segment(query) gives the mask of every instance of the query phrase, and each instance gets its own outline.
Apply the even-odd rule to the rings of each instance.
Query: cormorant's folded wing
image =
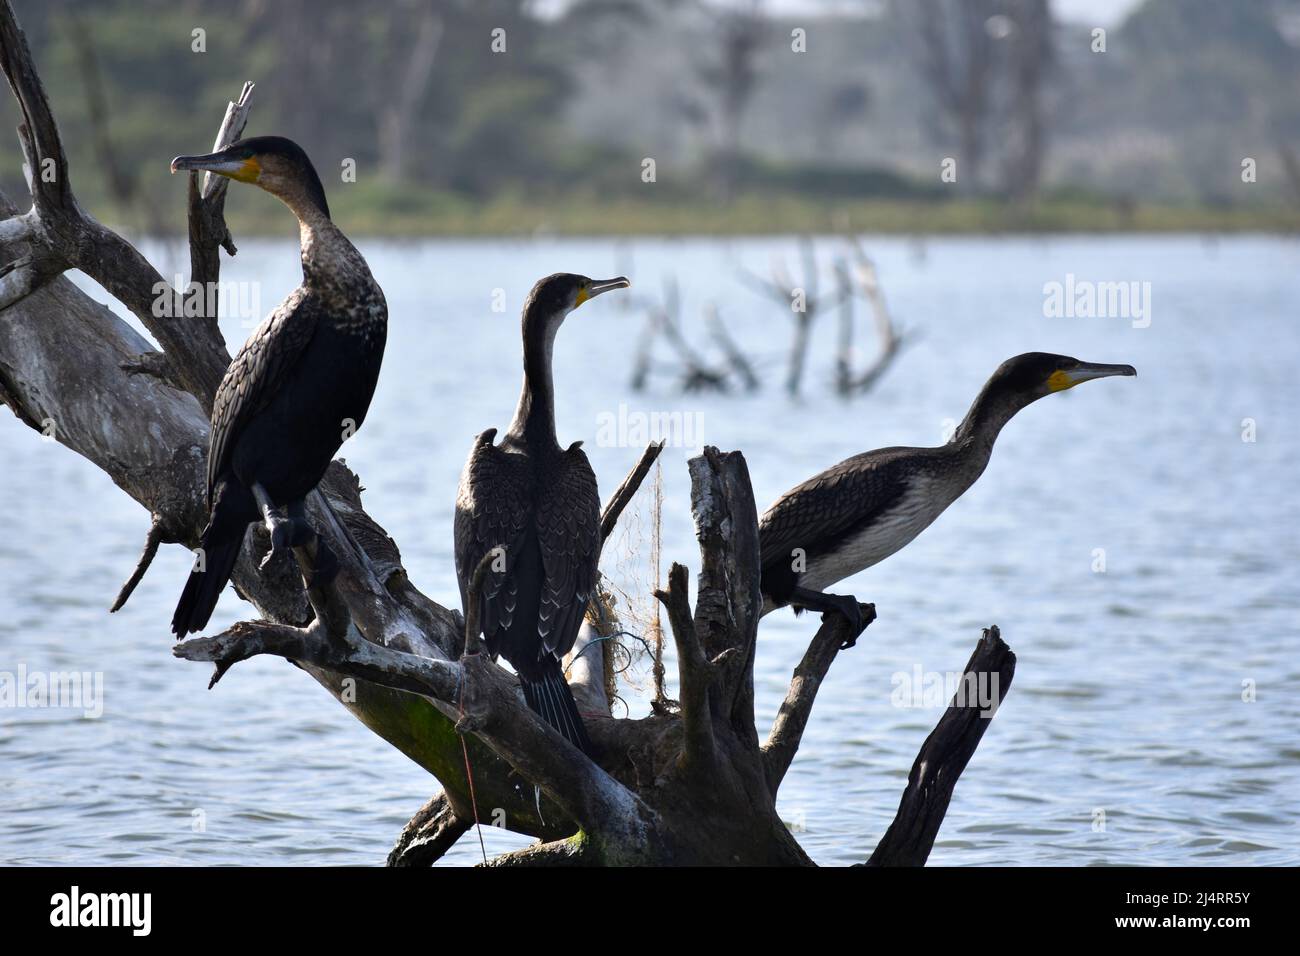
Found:
[[[499,629],[509,630],[517,603],[518,585],[511,573],[517,556],[522,553],[528,529],[530,511],[528,466],[521,456],[508,453],[493,445],[496,429],[489,429],[476,438],[460,480],[454,522],[454,556],[463,609],[468,609],[468,589],[471,577],[484,557],[498,546],[506,549],[501,561],[493,563],[484,579],[481,593],[480,624],[491,651],[496,654],[494,639]]]
[[[595,476],[584,452],[576,444],[563,453],[561,465],[542,492],[538,504],[536,527],[541,550],[544,580],[541,589],[538,628],[542,646],[561,660],[574,645],[589,601],[594,594],[598,578],[598,564],[601,544],[600,531],[600,499]]]
[[[889,448],[854,456],[822,472],[783,494],[760,518],[759,527],[762,566],[767,567],[779,561],[792,561],[797,548],[806,554],[818,551],[868,525],[877,516],[895,505],[904,494],[906,486],[896,453],[906,450]]]
[[[317,328],[320,307],[303,288],[298,288],[256,328],[235,357],[218,387],[214,401],[208,461],[207,488],[209,503],[217,479],[230,464],[229,459],[241,430],[273,397],[305,350]]]

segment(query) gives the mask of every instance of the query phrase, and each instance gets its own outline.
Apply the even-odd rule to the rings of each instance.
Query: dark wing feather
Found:
[[[497,652],[494,640],[499,629],[510,630],[518,595],[518,586],[511,573],[516,557],[523,549],[531,511],[529,469],[523,456],[509,453],[493,445],[496,429],[490,429],[477,437],[462,474],[458,491],[454,525],[454,546],[456,570],[461,592],[463,610],[467,607],[469,582],[483,557],[499,545],[506,548],[505,570],[490,570],[484,579],[480,611],[482,631],[493,653]]]
[[[901,465],[903,453],[917,453],[918,449],[886,448],[852,457],[822,472],[783,494],[760,518],[759,527],[762,566],[767,567],[777,562],[788,562],[797,547],[806,554],[813,554],[869,523],[873,518],[894,505],[904,493],[906,486]]]
[[[213,406],[207,480],[209,501],[218,478],[229,466],[229,459],[241,430],[271,399],[289,371],[302,355],[316,330],[319,316],[318,308],[306,290],[298,288],[256,328],[235,357],[218,387]]]
[[[562,659],[573,646],[597,582],[600,547],[600,499],[595,476],[584,452],[575,444],[563,453],[555,470],[540,492],[536,520],[536,528],[542,556],[543,576],[537,631],[543,648]]]

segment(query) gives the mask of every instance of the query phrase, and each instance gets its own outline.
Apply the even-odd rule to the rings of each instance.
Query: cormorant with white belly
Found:
[[[866,452],[843,461],[786,492],[762,516],[759,523],[764,611],[783,606],[844,614],[849,619],[854,637],[863,629],[856,597],[823,593],[827,587],[885,559],[908,544],[979,478],[989,461],[994,443],[1003,426],[1020,410],[1040,398],[1095,378],[1137,375],[1133,366],[1085,363],[1070,357],[1046,353],[1026,353],[1005,361],[989,379],[947,445],[926,448],[892,447]]]

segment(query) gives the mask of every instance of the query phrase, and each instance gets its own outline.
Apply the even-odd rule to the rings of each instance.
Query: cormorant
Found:
[[[204,170],[262,188],[284,202],[299,220],[303,281],[256,329],[233,360],[217,390],[212,413],[207,475],[208,524],[202,535],[200,557],[185,586],[171,623],[178,637],[204,628],[238,557],[249,524],[262,518],[271,530],[272,549],[262,567],[278,552],[310,540],[314,533],[305,520],[304,498],[316,487],[342,443],[364,420],[377,382],[386,340],[387,314],[385,299],[363,257],[332,221],[321,181],[303,149],[286,138],[268,136],[243,139],[214,154],[176,157],[171,170]],[[336,570],[336,561],[321,544],[317,572],[323,576]],[[287,521],[273,511],[287,508]]]
[[[489,654],[506,658],[518,674],[528,706],[586,754],[592,752],[589,740],[560,664],[572,647],[597,582],[600,547],[600,504],[596,479],[579,441],[564,449],[557,444],[551,354],[556,333],[568,314],[582,303],[605,292],[630,286],[626,277],[599,281],[563,272],[537,281],[524,305],[522,321],[524,380],[514,419],[499,445],[494,444],[495,427],[476,437],[459,482],[454,525],[455,562],[464,610],[468,610],[468,584],[486,555],[502,548],[483,580],[479,618]]]
[[[848,617],[855,636],[862,629],[859,607],[856,597],[823,593],[823,589],[885,559],[909,543],[982,475],[1000,430],[1019,410],[1047,395],[1095,378],[1137,375],[1133,366],[1084,363],[1069,357],[1046,353],[1026,353],[1005,361],[989,379],[947,445],[923,448],[895,447],[873,450],[847,459],[784,493],[761,517],[759,526],[765,611],[790,604],[798,610],[836,611]]]

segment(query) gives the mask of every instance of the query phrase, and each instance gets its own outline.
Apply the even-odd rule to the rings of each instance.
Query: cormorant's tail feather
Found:
[[[192,570],[177,605],[172,621],[172,632],[180,638],[189,633],[201,631],[207,624],[223,589],[229,580],[241,550],[243,541],[242,526],[240,534],[231,538],[229,529],[217,528],[210,524],[200,542],[204,557],[204,570]]]
[[[521,675],[521,683],[527,705],[564,736],[569,742],[589,756],[592,752],[592,746],[571,691],[564,677],[559,661],[548,656],[542,663],[542,672],[540,678],[526,678]]]

